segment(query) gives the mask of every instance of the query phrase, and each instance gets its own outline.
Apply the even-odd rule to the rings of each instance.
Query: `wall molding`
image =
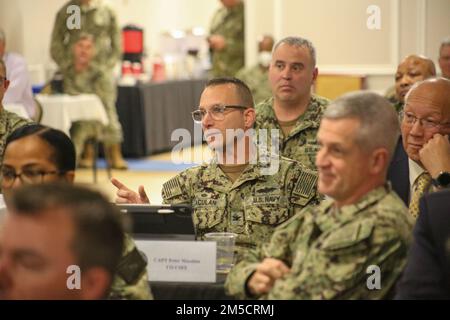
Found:
[[[245,6],[245,21],[244,19],[245,27],[245,66],[251,66],[257,63],[257,59],[255,51],[254,41],[257,37],[256,25],[257,15],[257,11],[253,10],[256,6],[258,0],[246,0],[244,4]]]
[[[392,75],[396,72],[397,65],[394,66],[390,64],[366,65],[322,65],[318,64],[319,73],[338,74],[342,74],[365,75],[374,75],[381,76],[388,75]]]
[[[416,8],[417,14],[416,34],[417,36],[416,40],[417,50],[417,54],[425,55],[426,51],[426,40],[427,12],[427,1],[425,0],[417,0]]]
[[[271,0],[273,1],[273,5],[274,21],[273,19],[274,27],[273,25],[274,35],[275,39],[279,40],[282,38],[283,34],[282,26],[283,16],[283,0]]]
[[[390,15],[386,18],[382,13],[382,28],[383,26],[383,19],[389,19],[391,28],[390,37],[390,49],[389,60],[384,64],[356,65],[347,64],[331,65],[319,65],[319,72],[326,73],[340,74],[375,75],[379,76],[392,75],[395,73],[400,57],[400,21],[401,17],[400,4],[400,0],[389,0]],[[283,0],[272,0],[273,4],[274,24],[273,28],[275,37],[279,40],[283,34]],[[426,0],[418,0],[423,2]]]
[[[396,70],[398,63],[400,59],[400,37],[401,31],[400,27],[401,23],[401,19],[400,0],[391,1],[390,2],[391,15],[390,18],[390,23],[392,28],[391,41],[391,55],[390,59],[391,59],[390,63],[392,68]]]

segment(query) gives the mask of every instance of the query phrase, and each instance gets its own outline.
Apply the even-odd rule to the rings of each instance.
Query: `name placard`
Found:
[[[149,240],[135,240],[136,247],[147,256],[147,269],[149,281],[174,282],[195,282],[212,283],[216,281],[216,242],[190,241],[171,241]]]

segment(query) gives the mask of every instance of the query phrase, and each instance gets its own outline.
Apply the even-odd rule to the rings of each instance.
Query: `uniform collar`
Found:
[[[312,128],[318,128],[319,124],[317,120],[320,116],[321,111],[320,104],[317,97],[313,95],[311,95],[310,101],[304,114],[298,118],[294,128],[289,134],[288,137],[294,136],[299,132],[311,127]],[[265,121],[272,119],[275,126],[279,127],[273,106],[274,106],[274,99],[273,97],[266,101],[268,107],[266,114],[262,116],[264,122]]]
[[[243,184],[248,181],[259,180],[266,181],[266,175],[263,175],[261,171],[265,165],[259,161],[255,163],[250,162],[238,178],[232,183],[230,179],[226,175],[220,168],[218,164],[217,158],[213,158],[208,166],[207,164],[201,180],[205,181],[205,186],[218,191],[224,192],[228,192],[239,187]]]
[[[379,201],[391,191],[391,187],[389,183],[385,185],[377,188],[371,191],[361,198],[357,203],[345,206],[338,209],[334,206],[334,201],[330,199],[324,201],[319,207],[319,211],[320,213],[316,219],[316,223],[323,232],[344,224],[349,221],[353,220],[355,216],[366,209]]]

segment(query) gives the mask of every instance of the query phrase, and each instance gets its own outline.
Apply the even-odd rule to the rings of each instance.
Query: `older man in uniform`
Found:
[[[412,222],[403,203],[386,183],[386,173],[399,133],[397,116],[387,100],[376,93],[351,93],[333,102],[325,112],[318,134],[319,148],[316,161],[319,172],[318,190],[331,198],[323,202],[317,207],[309,207],[301,211],[292,219],[275,230],[270,242],[248,252],[244,259],[231,270],[225,285],[228,293],[240,298],[295,299],[374,299],[387,297],[404,268],[411,235]]]
[[[4,62],[0,58],[0,166],[3,161],[3,156],[6,140],[11,133],[16,129],[31,122],[26,119],[20,117],[14,113],[8,111],[4,109],[2,102],[4,95],[7,90],[9,85],[9,81],[6,77],[6,67]]]
[[[240,253],[269,239],[274,228],[291,217],[294,209],[317,204],[318,198],[316,191],[317,174],[294,161],[284,158],[277,158],[276,154],[269,157],[263,157],[264,150],[259,150],[259,158],[253,144],[251,133],[255,118],[255,111],[253,107],[253,101],[249,88],[240,80],[233,78],[220,78],[209,81],[201,96],[199,110],[193,112],[194,120],[202,123],[208,145],[217,151],[215,159],[212,163],[191,168],[184,171],[164,184],[162,195],[165,203],[176,204],[191,204],[194,209],[193,217],[200,239],[208,232],[233,232],[238,234],[237,246]],[[142,185],[138,194],[128,189],[114,178],[113,183],[118,189],[116,203],[142,203],[149,202]]]
[[[212,57],[212,68],[211,72],[213,77],[234,76],[245,64],[245,46],[244,41],[245,37],[244,14],[244,5],[241,0],[220,0],[223,5],[215,14],[211,22],[210,31],[210,35],[208,39]]]
[[[237,73],[236,77],[240,79],[246,83],[250,88],[256,104],[257,104],[271,97],[271,92],[268,77],[268,72],[271,60],[271,53],[274,44],[274,40],[272,36],[264,35],[258,43],[258,64],[250,68],[246,68],[242,69]]]
[[[397,112],[402,112],[405,101],[405,97],[412,85],[418,82],[434,76],[436,75],[436,72],[434,62],[430,59],[423,56],[414,55],[410,55],[405,58],[402,61],[398,66],[395,76],[395,96],[396,102],[393,104]]]
[[[71,135],[77,151],[77,159],[80,159],[82,150],[84,149],[84,156],[79,162],[79,167],[92,167],[95,160],[94,155],[93,144],[85,144],[89,138],[101,136],[101,139],[105,145],[108,158],[111,162],[111,166],[116,169],[126,169],[127,165],[122,156],[120,145],[123,139],[122,127],[118,119],[117,111],[115,105],[115,89],[107,75],[98,68],[92,62],[96,52],[95,43],[92,35],[86,34],[79,34],[79,40],[73,44],[73,63],[63,73],[64,77],[64,81],[63,85],[65,93],[72,94],[92,93],[98,95],[102,102],[108,117],[108,125],[103,128],[99,124],[92,121],[78,121],[72,124]]]
[[[257,117],[255,128],[260,129],[273,129],[281,131],[279,142],[281,155],[298,161],[309,168],[315,168],[314,159],[318,148],[316,137],[322,114],[329,100],[311,94],[311,88],[318,74],[315,49],[310,41],[297,37],[287,37],[277,43],[273,51],[271,64],[269,70],[269,79],[274,97],[260,104],[256,108]]]

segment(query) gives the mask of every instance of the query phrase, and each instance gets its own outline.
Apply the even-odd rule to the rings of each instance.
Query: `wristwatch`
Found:
[[[450,172],[443,171],[439,173],[439,175],[435,178],[437,179],[432,179],[432,184],[437,187],[446,188],[450,187]]]

